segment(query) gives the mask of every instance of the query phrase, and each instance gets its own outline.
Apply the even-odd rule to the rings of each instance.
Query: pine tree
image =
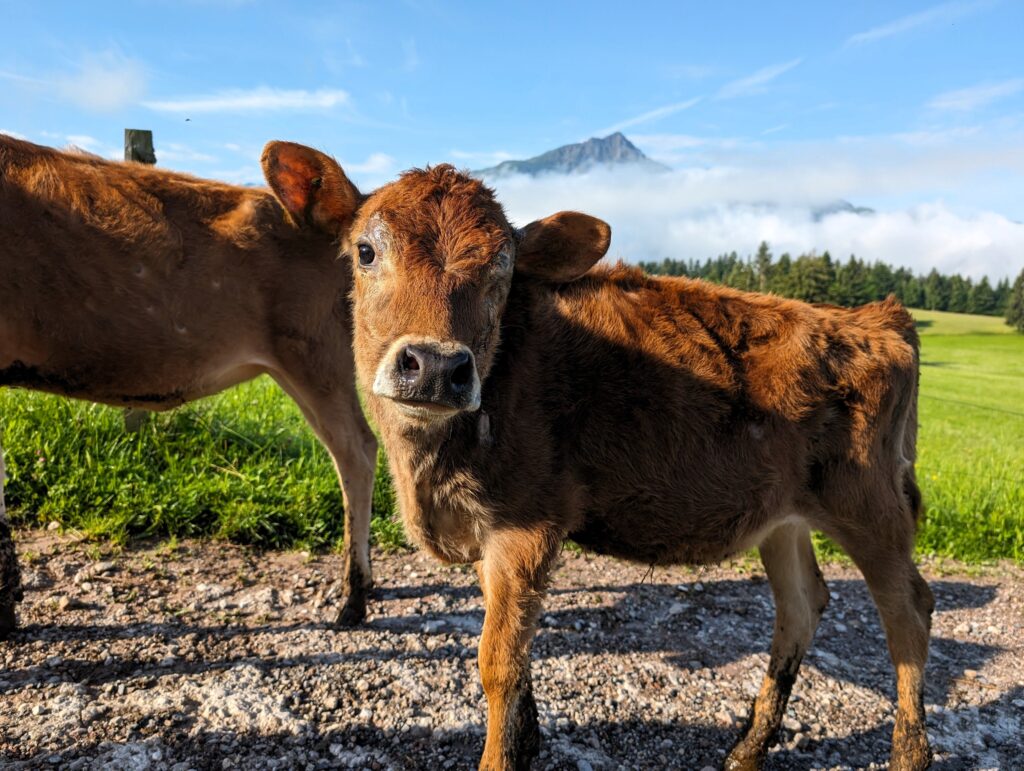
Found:
[[[984,276],[979,283],[973,286],[970,291],[968,301],[968,312],[977,314],[990,315],[996,315],[998,311],[997,297],[990,285],[987,276]]]
[[[767,242],[763,240],[759,245],[755,260],[755,266],[758,283],[758,291],[763,292],[767,292],[769,287],[770,275],[772,263],[772,255]]]
[[[1023,269],[1014,282],[1011,292],[1006,317],[1006,323],[1014,327],[1020,332],[1024,333],[1024,271]]]
[[[949,298],[949,282],[947,278],[939,274],[937,270],[933,268],[923,282],[925,306],[930,310],[947,310]]]
[[[969,312],[969,295],[971,289],[969,279],[965,280],[961,275],[955,274],[949,278],[948,285],[949,289],[948,294],[948,300],[945,309],[952,312],[963,313]]]

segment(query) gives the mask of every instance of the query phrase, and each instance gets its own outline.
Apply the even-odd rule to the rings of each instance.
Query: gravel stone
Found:
[[[34,555],[18,632],[0,648],[0,766],[14,768],[204,771],[208,769],[474,769],[483,745],[486,705],[475,656],[484,617],[473,569],[441,566],[422,553],[374,554],[375,584],[366,625],[347,631],[329,626],[342,594],[342,556],[262,552],[215,542],[183,542],[173,551],[140,544],[97,562],[71,538],[46,530],[17,533],[18,548]],[[649,569],[609,559],[566,553],[556,571],[533,648],[531,668],[543,742],[536,769],[716,769],[740,734],[767,664],[773,617],[771,591],[758,564],[744,559],[720,567]],[[925,703],[938,768],[1024,768],[1024,570],[1008,564],[968,571],[952,563],[926,563],[922,568],[937,597]],[[892,668],[873,605],[859,573],[842,565],[824,567],[833,599],[799,674],[780,734],[766,761],[767,770],[885,768],[895,713]],[[72,603],[91,582],[90,603]]]

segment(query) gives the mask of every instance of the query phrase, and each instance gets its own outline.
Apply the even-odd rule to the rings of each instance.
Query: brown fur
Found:
[[[354,384],[349,300],[351,273],[347,262],[338,262],[334,235],[319,228],[294,225],[270,191],[226,185],[135,164],[117,163],[52,150],[0,136],[0,385],[28,388],[115,405],[166,410],[268,372],[295,399],[334,458],[346,499],[349,600],[343,612],[345,622],[364,616],[366,590],[370,583],[367,540],[377,444],[361,412]],[[0,606],[13,606],[19,587],[9,579],[0,589]],[[0,554],[10,539],[0,529]]]
[[[482,769],[526,766],[536,749],[528,665],[529,647],[553,559],[567,536],[595,551],[652,564],[712,562],[759,545],[778,608],[769,669],[753,710],[751,725],[726,762],[729,769],[759,768],[781,719],[790,688],[829,597],[811,549],[810,529],[822,530],[836,540],[860,566],[879,606],[897,671],[899,703],[892,767],[918,770],[930,762],[921,699],[932,596],[910,559],[920,500],[913,474],[919,346],[910,316],[892,299],[855,309],[819,306],[727,289],[688,279],[653,278],[623,265],[586,271],[607,248],[607,228],[560,226],[584,215],[560,214],[515,233],[487,188],[446,166],[410,173],[361,202],[351,227],[341,228],[344,250],[355,256],[360,244],[374,248],[375,263],[355,268],[354,312],[357,373],[383,435],[409,535],[443,561],[477,561],[487,607],[479,661],[490,712]],[[482,385],[478,412],[403,405],[378,393],[405,341],[423,338],[471,350]],[[509,248],[516,249],[514,277],[503,268]]]

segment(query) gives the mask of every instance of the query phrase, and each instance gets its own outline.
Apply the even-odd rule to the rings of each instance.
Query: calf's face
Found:
[[[433,425],[480,407],[482,389],[500,342],[500,324],[514,273],[540,281],[567,282],[583,274],[607,251],[611,231],[604,222],[580,213],[563,212],[515,231],[491,192],[484,184],[446,165],[409,172],[369,196],[360,196],[334,161],[313,150],[285,143],[271,143],[264,151],[263,164],[269,182],[292,217],[337,229],[342,255],[352,261],[354,276],[354,325],[357,368],[362,387],[382,399],[396,419]]]

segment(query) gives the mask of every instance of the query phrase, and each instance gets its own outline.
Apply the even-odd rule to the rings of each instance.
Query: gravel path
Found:
[[[339,557],[257,552],[220,543],[189,542],[174,548],[135,547],[115,555],[53,533],[31,531],[18,534],[27,590],[20,631],[0,648],[0,766],[7,768],[115,769],[310,768],[432,769],[473,768],[482,748],[484,703],[475,657],[483,613],[472,569],[443,567],[419,554],[375,555],[377,584],[367,627],[336,632],[321,622],[338,591]],[[770,592],[758,564],[742,560],[713,570],[659,569],[651,575],[642,567],[566,553],[557,573],[534,647],[532,669],[544,740],[538,769],[716,768],[735,739],[765,668],[773,615]],[[938,597],[926,700],[937,768],[1024,768],[1024,570],[1010,566],[966,574],[934,564],[924,571]],[[878,620],[858,573],[844,566],[825,569],[833,598],[796,685],[781,735],[767,766],[774,769],[883,767],[893,720],[893,678]]]

